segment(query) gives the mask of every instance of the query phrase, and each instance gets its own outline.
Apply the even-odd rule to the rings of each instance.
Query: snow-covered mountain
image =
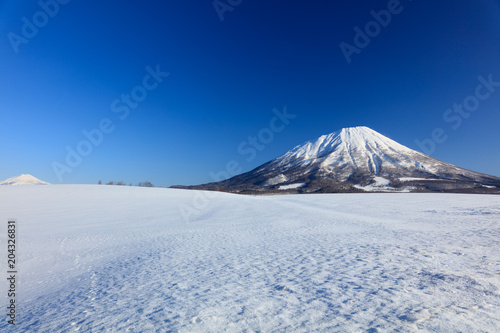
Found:
[[[49,183],[42,181],[31,175],[27,174],[21,174],[21,175],[14,177],[8,179],[1,182],[0,181],[0,185],[49,185]]]
[[[434,191],[497,192],[497,185],[500,189],[500,178],[471,171],[441,161],[406,147],[367,127],[362,126],[343,129],[320,137],[314,141],[310,141],[298,146],[281,156],[251,171],[220,182],[190,187],[200,189],[216,189],[233,192],[253,192],[257,191],[276,192],[282,191],[306,193],[317,192],[386,191]]]

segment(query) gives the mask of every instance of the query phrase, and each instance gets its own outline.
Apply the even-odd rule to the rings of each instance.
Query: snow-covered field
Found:
[[[18,219],[18,256],[19,262],[18,331],[41,332],[101,331],[118,332],[391,332],[499,332],[500,326],[500,196],[444,194],[412,194],[406,193],[298,195],[257,197],[215,193],[206,206],[185,222],[180,210],[181,205],[191,206],[199,193],[185,190],[87,185],[51,185],[47,186],[0,186],[0,210],[3,257],[0,267],[6,273],[6,222],[9,217]],[[6,279],[1,278],[2,307],[6,313]],[[6,316],[2,314],[1,331],[7,329]]]

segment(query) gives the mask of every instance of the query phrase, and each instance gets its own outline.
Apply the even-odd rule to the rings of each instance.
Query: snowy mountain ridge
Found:
[[[1,182],[0,181],[0,185],[49,185],[49,183],[42,181],[31,175],[27,174],[21,174],[21,175],[13,177],[10,178]]]
[[[402,145],[365,126],[346,128],[328,135],[324,135],[315,141],[310,141],[293,149],[275,160],[273,166],[280,168],[291,168],[299,165],[303,167],[314,166],[327,173],[336,173],[340,181],[347,181],[353,174],[362,172],[376,176],[393,176],[403,171],[411,173],[421,172],[430,176],[449,178],[450,169],[466,177],[473,177],[473,173],[468,171],[440,161]]]
[[[285,190],[292,193],[391,191],[402,192],[453,191],[481,193],[499,192],[500,178],[483,174],[458,167],[441,161],[409,148],[365,126],[345,128],[295,147],[283,155],[248,172],[220,182],[194,186],[175,186],[179,188],[218,190],[240,193],[279,192]],[[305,184],[300,186],[294,184]]]
[[[330,134],[321,136],[315,141],[309,141],[302,145],[296,147],[284,155],[283,158],[294,158],[305,157],[310,158],[312,157],[317,158],[329,153],[339,148],[349,149],[352,146],[362,147],[364,145],[371,145],[377,147],[379,143],[383,143],[388,146],[393,146],[394,148],[403,150],[407,148],[392,140],[364,126],[357,127],[344,128],[339,131],[334,132]]]

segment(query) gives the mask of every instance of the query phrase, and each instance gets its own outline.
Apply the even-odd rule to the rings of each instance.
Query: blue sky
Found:
[[[23,2],[9,0],[0,2],[1,42],[0,79],[0,180],[26,172],[51,183],[95,183],[99,180],[121,180],[131,183],[147,180],[158,186],[212,182],[211,174],[226,170],[228,161],[235,161],[237,171],[248,171],[282,154],[299,144],[345,127],[365,125],[413,149],[430,152],[429,139],[433,142],[432,157],[466,168],[500,177],[500,87],[481,88],[483,99],[465,116],[446,112],[456,103],[473,102],[480,76],[500,83],[500,5],[498,1],[382,1],[220,1],[216,10],[212,1],[63,1],[55,7],[55,0],[42,0],[51,15],[45,14],[37,1]],[[296,116],[265,140],[254,153],[240,154],[251,146],[248,136],[264,135],[275,115],[273,108],[282,112],[285,106],[288,113]],[[343,42],[355,47],[356,27],[366,34],[366,24],[372,29],[369,43],[350,55],[350,64],[339,45]],[[369,24],[375,20],[372,11],[380,14],[385,26]],[[447,140],[434,140],[431,134],[440,128]],[[68,149],[86,155],[67,161]],[[81,131],[95,133],[93,145]],[[415,141],[428,143],[423,149]],[[103,120],[107,133],[100,131]],[[383,13],[391,14],[389,23]]]

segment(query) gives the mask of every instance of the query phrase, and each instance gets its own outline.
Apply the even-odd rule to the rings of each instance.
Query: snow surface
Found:
[[[305,183],[294,183],[296,184],[282,185],[278,188],[281,190],[294,189],[302,187],[306,185]]]
[[[31,175],[27,174],[21,174],[21,175],[7,179],[7,180],[0,182],[0,185],[49,185],[49,183],[42,181]]]
[[[192,205],[203,192],[170,189],[88,185],[54,185],[28,187],[0,186],[0,220],[4,221],[1,248],[6,249],[5,222],[9,217],[18,219],[18,254],[19,264],[18,325],[12,330],[22,332],[71,332],[75,331],[142,332],[394,332],[434,331],[439,332],[498,332],[500,325],[500,196],[443,194],[338,194],[271,196],[253,197],[216,192],[210,193],[210,200],[186,221],[179,210],[180,205]],[[7,282],[0,283],[2,295],[6,295]],[[0,330],[5,332],[8,324],[2,318]],[[6,260],[1,260],[1,270],[6,273]],[[2,309],[8,300],[3,297]]]

